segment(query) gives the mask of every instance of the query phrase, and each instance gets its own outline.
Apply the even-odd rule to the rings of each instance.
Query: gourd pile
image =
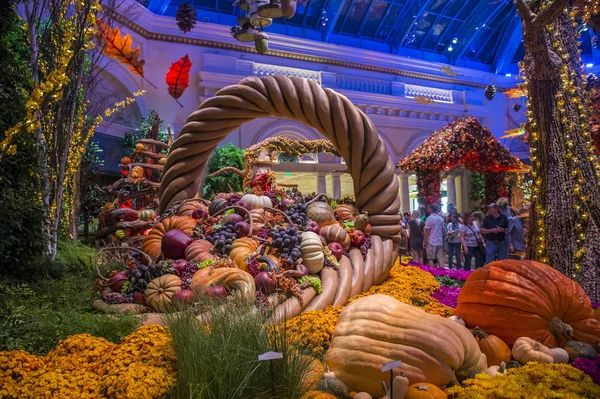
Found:
[[[106,311],[167,312],[179,306],[191,306],[203,297],[229,298],[236,297],[275,309],[273,320],[284,320],[296,316],[303,310],[321,310],[331,305],[340,306],[350,298],[385,280],[389,271],[385,271],[394,254],[391,240],[383,243],[380,237],[370,235],[371,228],[366,214],[360,214],[351,202],[339,204],[321,195],[312,198],[281,191],[268,191],[255,194],[219,194],[211,202],[201,199],[188,200],[173,207],[145,236],[141,249],[152,261],[141,258],[121,270],[115,270],[104,286],[102,301],[97,301],[94,308]]]

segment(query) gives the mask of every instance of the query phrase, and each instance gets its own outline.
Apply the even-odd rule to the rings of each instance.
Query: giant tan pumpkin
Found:
[[[178,229],[184,231],[186,234],[191,235],[197,223],[197,221],[187,216],[171,216],[156,224],[144,239],[142,246],[142,251],[154,258],[158,258],[161,253],[161,245],[162,239],[167,232],[174,229]]]
[[[333,336],[332,343],[325,357],[325,363],[335,375],[347,385],[350,390],[360,392],[367,392],[376,398],[385,395],[380,383],[389,379],[389,374],[381,372],[381,367],[392,360],[402,360],[402,366],[394,369],[394,375],[404,374],[412,384],[420,382],[427,382],[441,387],[455,381],[485,370],[487,366],[485,357],[480,350],[476,341],[468,329],[451,320],[427,313],[419,308],[401,302],[389,296],[377,294],[358,299],[343,310]]]
[[[510,346],[520,337],[541,338],[541,342],[546,345],[558,346],[562,343],[571,339],[595,345],[600,335],[600,322],[595,319],[590,300],[580,285],[551,267],[541,263],[532,261],[504,260],[491,263],[471,273],[459,294],[456,314],[460,314],[469,327],[478,326],[487,333],[497,336]]]
[[[254,278],[248,273],[242,270],[235,268],[221,268],[207,267],[197,271],[192,278],[191,289],[196,295],[202,295],[204,291],[212,286],[222,286],[232,293],[245,301],[254,302],[255,298],[255,285]]]

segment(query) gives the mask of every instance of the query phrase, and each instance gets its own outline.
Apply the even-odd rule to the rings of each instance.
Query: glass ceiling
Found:
[[[283,18],[274,21],[273,25],[265,30],[289,35],[310,38],[345,45],[371,49],[486,70],[498,73],[508,72],[523,55],[520,31],[521,24],[512,0],[298,0],[296,15],[290,21]],[[153,12],[174,16],[179,4],[187,1],[198,9],[198,19],[202,21],[208,17],[210,21],[225,24],[235,23],[235,16],[243,15],[242,11],[233,6],[231,0],[150,0],[148,7]],[[586,29],[581,36],[583,60],[592,58],[591,38]]]

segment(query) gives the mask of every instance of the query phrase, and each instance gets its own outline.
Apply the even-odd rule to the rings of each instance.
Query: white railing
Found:
[[[294,68],[258,63],[254,63],[253,68],[253,74],[256,76],[261,76],[282,75],[290,77],[300,77],[317,82],[317,83],[321,84],[321,76],[320,72],[309,70]]]
[[[383,80],[365,78],[339,75],[336,75],[336,86],[340,89],[375,93],[382,94],[392,94],[391,82]]]
[[[405,84],[405,97],[410,98],[419,97],[429,98],[433,100],[438,102],[453,103],[452,92],[451,90],[447,90],[427,87],[414,85]]]

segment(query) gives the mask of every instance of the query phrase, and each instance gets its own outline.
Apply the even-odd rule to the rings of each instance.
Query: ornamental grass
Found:
[[[549,364],[529,363],[522,367],[508,370],[507,374],[494,377],[481,373],[474,378],[464,381],[462,386],[456,386],[448,389],[448,398],[453,399],[511,399],[534,398],[544,399],[561,398],[600,398],[600,387],[593,382],[591,378],[578,369],[566,364]]]

